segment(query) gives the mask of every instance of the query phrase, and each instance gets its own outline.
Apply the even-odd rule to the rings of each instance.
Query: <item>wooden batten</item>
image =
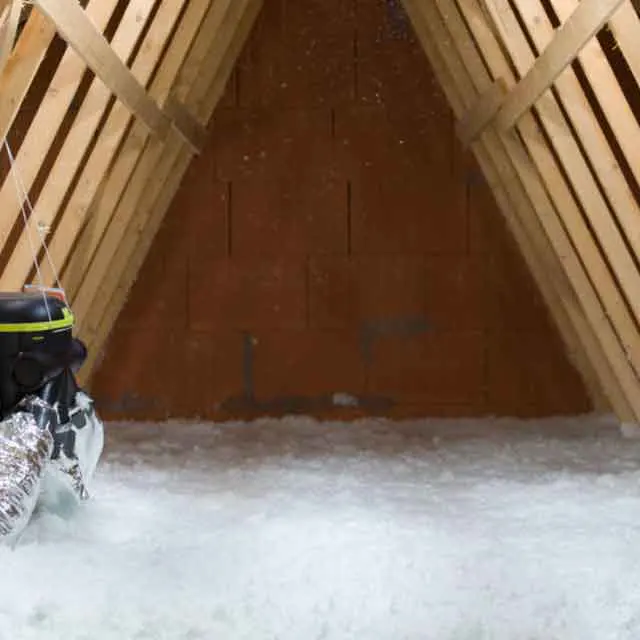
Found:
[[[640,411],[637,390],[637,379],[625,351],[599,302],[598,293],[593,287],[564,229],[560,212],[572,207],[578,208],[567,185],[562,182],[562,173],[531,115],[526,114],[519,124],[524,125],[529,137],[530,146],[525,146],[522,139],[510,133],[498,132],[493,126],[487,129],[480,140],[485,142],[487,153],[493,157],[499,175],[505,177],[507,189],[514,193],[522,223],[539,247],[538,252],[547,266],[555,263],[541,252],[543,243],[549,243],[557,265],[562,268],[550,273],[551,280],[560,287],[560,295],[567,312],[573,316],[573,326],[581,327],[578,339],[584,353],[590,353],[588,370],[583,364],[581,368],[586,381],[597,379],[618,414],[626,419],[636,419]],[[502,45],[495,37],[495,26],[488,23],[485,10],[474,0],[462,0],[456,5],[444,0],[412,0],[414,21],[421,20],[431,54],[432,67],[435,49],[462,100],[461,117],[478,104],[478,99],[489,90],[495,79],[502,78],[510,88],[516,81],[508,61],[504,56]],[[557,306],[550,306],[552,312],[570,349],[575,339],[562,326]],[[556,200],[549,199],[549,185],[555,188]],[[518,190],[522,186],[526,200]],[[578,319],[576,310],[585,317]],[[571,283],[568,290],[564,282]]]
[[[165,104],[165,110],[171,118],[178,134],[182,136],[185,142],[192,148],[193,152],[197,154],[201,153],[203,144],[207,137],[207,133],[206,129],[189,111],[185,105],[170,95]]]
[[[77,187],[66,205],[59,222],[58,232],[52,239],[50,247],[53,262],[63,268],[65,284],[69,296],[73,296],[92,259],[95,248],[99,243],[122,192],[133,170],[149,134],[144,125],[132,119],[130,112],[124,105],[117,103],[113,108],[82,170]],[[161,105],[166,98],[172,83],[188,51],[201,20],[211,0],[192,0],[176,27],[176,31],[162,59],[162,63],[149,88],[149,95]],[[139,81],[147,85],[159,60],[163,49],[184,3],[162,4],[145,38],[145,44],[132,64],[132,71]],[[52,283],[55,276],[48,270],[44,281]]]
[[[0,72],[3,70],[7,62],[12,51],[19,24],[22,11],[22,4],[21,0],[12,0],[12,2],[6,0],[0,3]]]
[[[461,116],[456,125],[456,132],[460,140],[465,148],[469,147],[480,135],[495,117],[502,104],[504,103],[504,98],[507,92],[507,84],[499,77],[490,87],[486,92],[481,95],[474,106]]]
[[[163,103],[170,98],[183,101],[187,91],[197,76],[198,71],[204,63],[211,39],[209,34],[213,33],[229,5],[229,0],[212,3],[208,0],[193,0],[188,6],[160,68],[150,88],[150,93]],[[65,285],[71,297],[75,299],[77,293],[87,276],[97,250],[108,227],[147,143],[148,133],[143,126],[135,122],[127,138],[120,149],[114,164],[104,178],[104,188],[99,198],[92,201],[90,218],[78,239],[75,250],[65,268]],[[51,246],[59,262],[63,259]],[[200,37],[195,37],[199,31]]]
[[[55,25],[58,32],[102,82],[157,136],[166,137],[170,124],[168,118],[146,92],[144,88],[136,79],[118,54],[103,35],[101,29],[94,24],[88,15],[78,3],[65,0],[33,0],[34,5],[49,17]],[[144,25],[145,19],[130,15],[129,19],[135,24]],[[127,21],[123,20],[121,26],[128,25]]]
[[[15,155],[14,176],[19,176],[20,194],[11,176],[5,176],[0,187],[0,205],[3,209],[0,234],[5,260],[0,287],[12,291],[32,280],[34,242],[37,246],[40,233],[48,234],[50,262],[43,259],[37,279],[50,286],[56,284],[59,275],[53,265],[63,269],[64,285],[75,312],[80,332],[87,326],[85,341],[100,348],[117,314],[111,311],[111,300],[119,310],[117,291],[128,291],[120,279],[134,280],[146,252],[140,254],[140,247],[149,245],[193,154],[200,150],[208,121],[261,6],[259,0],[130,0],[108,39],[103,32],[112,21],[119,0],[89,0],[84,7],[55,0],[38,0],[16,44],[8,33],[22,4],[4,1],[0,7],[0,46],[11,40],[5,67],[0,70],[0,124],[3,139],[9,132],[56,33],[69,44],[48,79],[48,83]],[[30,219],[16,239],[14,231],[24,214]],[[69,112],[82,89],[81,99],[69,128]],[[41,181],[33,203],[26,199],[37,179]],[[55,159],[42,175],[45,157]],[[96,74],[87,84],[85,76],[88,68]]]
[[[111,282],[102,312],[94,314],[92,325],[88,331],[92,355],[83,375],[89,376],[98,354],[126,300],[128,293],[143,262],[190,161],[190,154],[185,144],[181,141],[173,158],[164,158],[157,168],[159,178],[155,187],[140,204],[138,220],[133,220],[127,234],[128,242],[120,244],[117,251],[123,256],[116,263],[123,266],[122,271]],[[262,6],[262,0],[249,0],[242,6],[239,18],[226,22],[226,28],[213,48],[219,57],[213,57],[219,62],[201,70],[200,80],[206,92],[198,91],[198,81],[193,82],[194,86],[186,103],[192,105],[202,122],[208,122],[223,93],[234,66]],[[211,60],[208,55],[204,60]]]
[[[504,97],[501,104],[496,105],[494,115],[497,126],[504,131],[512,128],[523,114],[530,110],[578,55],[582,49],[602,29],[624,0],[582,0],[547,45],[542,49],[542,53],[529,68],[509,94]],[[503,3],[495,3],[490,0],[483,0],[485,7],[494,20],[496,25],[502,28],[503,37],[509,34],[507,30],[512,27],[510,14]],[[537,8],[536,3],[529,3],[528,8]],[[502,22],[503,17],[510,26]]]
[[[629,417],[633,415],[612,374],[609,364],[592,328],[586,321],[567,279],[563,269],[537,217],[536,207],[547,208],[551,204],[543,199],[535,169],[520,156],[510,157],[504,145],[493,132],[489,131],[473,148],[475,155],[484,171],[498,203],[548,306],[573,359],[585,379],[597,406],[605,406],[610,402],[620,414]],[[473,90],[455,57],[446,58],[442,49],[454,38],[458,49],[478,87],[478,94],[485,95],[491,93],[491,81],[460,14],[452,11],[446,12],[446,29],[433,7],[425,13],[414,6],[415,0],[407,0],[405,4],[428,57],[456,113],[463,119],[476,109],[479,102],[477,98],[470,98],[468,92]],[[490,36],[486,23],[481,21],[476,24],[479,35],[485,31]],[[488,39],[486,44],[497,45],[495,40]]]
[[[166,179],[158,168],[158,163],[168,163],[173,150],[179,148],[180,136],[170,132],[171,142],[167,149],[154,137],[149,138],[146,151],[141,157],[114,212],[109,224],[78,289],[72,296],[74,308],[78,312],[86,339],[90,341],[92,330],[88,325],[94,317],[101,318],[100,310],[105,301],[104,293],[98,293],[98,287],[113,271],[113,256],[121,244],[128,241],[127,232],[132,216],[144,215],[145,205],[139,204],[150,197],[153,191],[148,185],[157,183],[160,187]],[[211,9],[218,18],[217,36],[212,40],[205,20],[201,29],[202,37],[196,40],[193,50],[194,56],[198,56],[203,49],[207,52],[201,56],[206,73],[202,66],[186,65],[179,83],[177,98],[189,106],[193,104],[198,105],[207,89],[207,83],[203,81],[203,74],[215,74],[222,63],[234,33],[250,4],[250,0],[228,0],[225,12],[216,11],[221,5],[214,2]]]
[[[517,124],[520,137],[539,172],[558,213],[560,223],[541,216],[558,254],[564,258],[564,263],[582,307],[602,342],[606,343],[607,356],[630,403],[638,403],[638,309],[637,290],[639,273],[633,252],[627,247],[627,239],[619,228],[599,185],[600,178],[606,184],[615,178],[616,164],[609,152],[609,171],[598,174],[598,182],[591,171],[598,166],[597,154],[608,150],[601,144],[590,159],[588,153],[595,143],[603,138],[601,127],[581,94],[573,92],[564,103],[571,103],[566,119],[554,94],[547,93],[535,104],[542,130],[531,114],[525,114]],[[520,27],[519,18],[526,22],[526,16],[516,16],[513,8],[502,0],[492,0],[491,15],[500,15],[493,25],[502,36],[502,50],[509,50],[511,60],[501,59],[486,47],[486,42],[478,40],[479,48],[484,50],[485,61],[492,72],[514,83],[516,79],[507,71],[511,61],[523,77],[535,62],[535,57]],[[566,96],[566,83],[574,83],[573,71],[568,69],[556,84],[557,94]],[[469,14],[474,11],[477,25],[478,9],[471,0],[460,0],[460,6]],[[570,119],[572,113],[588,119],[589,125],[580,127]],[[532,4],[539,5],[539,11],[545,12],[540,2],[521,2],[530,13]],[[575,135],[581,130],[586,136],[578,140]],[[544,24],[539,15],[535,25]],[[595,166],[588,164],[593,159]]]
[[[37,11],[33,11],[21,35],[8,58],[4,68],[0,70],[0,141],[6,138],[39,67],[55,35],[55,28],[46,17]]]
[[[69,177],[76,172],[109,104],[111,93],[105,85],[98,80],[93,80],[75,119],[74,124],[57,154],[56,162],[49,173],[39,195],[31,222],[30,234],[24,233],[13,249],[8,263],[0,276],[0,289],[16,289],[22,286],[32,266],[31,238],[38,238],[37,223],[49,227],[54,223],[55,217],[69,190]],[[40,171],[42,158],[50,152],[58,130],[66,116],[84,75],[86,64],[69,48],[61,60],[16,157],[16,165],[26,189],[30,189]],[[125,58],[130,55],[153,8],[154,0],[132,0],[114,36],[112,45],[114,53]],[[12,181],[5,181],[0,192],[0,206],[5,213],[0,222],[0,238],[5,241],[21,211],[21,204]],[[91,19],[96,29],[105,29],[118,4],[117,0],[92,0],[87,7],[87,19]]]
[[[557,255],[561,256],[583,311],[596,334],[627,403],[637,406],[638,390],[637,367],[638,321],[635,289],[638,277],[637,260],[637,203],[633,195],[633,185],[628,183],[604,134],[602,124],[591,109],[573,71],[568,69],[557,79],[555,96],[547,93],[534,105],[541,123],[546,129],[544,137],[532,116],[524,116],[518,124],[518,132],[543,179],[545,187],[552,198],[562,224],[539,213]],[[509,3],[493,0],[489,12],[483,12],[473,1],[460,0],[460,4],[485,62],[495,77],[502,77],[511,62],[523,77],[535,63],[536,57],[526,38],[535,43],[539,51],[545,51],[556,34],[550,29],[549,20],[540,2],[516,1],[517,17]],[[599,100],[608,101],[609,120],[620,114],[620,120],[610,123],[628,134],[638,128],[630,117],[630,109],[597,40],[591,39],[581,50],[578,57],[586,66],[597,58],[598,64],[585,71]],[[552,1],[560,17],[568,21],[579,3],[563,4],[562,10]],[[624,2],[613,16],[616,21],[629,10],[638,23],[634,9]],[[561,165],[555,167],[547,139],[551,141]],[[640,164],[628,154],[629,164],[634,175]],[[491,40],[495,32],[501,35],[500,48]],[[499,60],[502,51],[509,51],[510,60]],[[556,101],[556,96],[561,100],[567,119]],[[487,24],[487,13],[494,18],[494,24]],[[617,90],[605,95],[604,87]],[[562,178],[563,174],[569,178],[569,185]],[[610,387],[606,392],[610,398],[613,392]],[[521,24],[528,30],[525,38]],[[511,86],[517,81],[511,76]],[[618,409],[618,416],[626,415]]]

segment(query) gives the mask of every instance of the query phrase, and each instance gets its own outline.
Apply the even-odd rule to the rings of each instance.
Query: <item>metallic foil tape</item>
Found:
[[[49,509],[56,510],[56,505],[67,503],[70,497],[77,502],[85,500],[89,497],[88,487],[92,479],[104,446],[104,429],[103,424],[96,414],[92,400],[84,392],[77,392],[75,400],[75,405],[70,414],[70,421],[63,424],[56,423],[50,428],[54,433],[54,454],[46,469],[42,493],[42,501]]]
[[[80,391],[76,396],[76,403],[70,414],[71,421],[59,425],[57,409],[36,396],[27,397],[20,403],[18,412],[0,423],[0,541],[12,541],[21,533],[28,523],[37,504],[41,503],[51,509],[68,505],[70,501],[77,503],[88,498],[88,485],[96,469],[104,445],[104,428],[94,409],[92,399]]]
[[[49,461],[53,446],[53,438],[49,431],[40,427],[30,412],[19,412],[0,422],[0,538],[13,538],[23,530],[31,517],[39,496],[44,470]]]

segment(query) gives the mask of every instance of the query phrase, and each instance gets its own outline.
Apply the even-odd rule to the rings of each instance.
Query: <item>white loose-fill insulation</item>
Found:
[[[97,476],[91,501],[74,514],[39,513],[16,549],[0,548],[0,640],[567,640],[637,640],[640,636],[640,439],[622,439],[618,429],[606,420],[587,417],[539,422],[494,421],[364,422],[357,424],[320,424],[304,419],[225,425],[108,425],[108,453]]]

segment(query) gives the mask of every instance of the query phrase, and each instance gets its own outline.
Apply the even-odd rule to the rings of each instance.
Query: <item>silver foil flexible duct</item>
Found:
[[[49,461],[53,446],[53,438],[49,431],[40,427],[31,412],[21,411],[0,422],[0,536],[5,539],[13,538],[21,532],[28,522],[36,505],[40,492],[44,470]]]
[[[104,436],[102,423],[95,413],[91,399],[84,393],[78,392],[67,423],[60,424],[57,408],[34,396],[25,398],[19,406],[19,411],[0,422],[0,541],[12,541],[21,533],[28,523],[36,506],[40,504],[51,510],[64,509],[71,503],[78,503],[88,497],[88,485],[94,473],[103,448]]]

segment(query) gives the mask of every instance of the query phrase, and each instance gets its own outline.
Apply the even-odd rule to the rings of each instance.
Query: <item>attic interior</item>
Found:
[[[545,415],[612,411],[621,422],[635,423],[640,411],[638,379],[640,290],[637,225],[639,160],[633,142],[638,132],[640,58],[632,45],[640,30],[638,15],[630,0],[338,0],[296,3],[283,0],[104,0],[77,5],[56,0],[2,1],[0,135],[6,140],[0,193],[1,289],[12,291],[31,283],[63,285],[90,356],[80,375],[110,417],[227,419],[300,413],[323,417]]]
[[[555,638],[638,640],[640,541],[638,269],[640,18],[630,0],[82,0],[0,1],[0,292],[31,286],[63,287],[70,309],[60,332],[79,335],[89,350],[79,375],[95,404],[75,390],[72,401],[85,420],[54,423],[59,449],[33,448],[5,414],[0,421],[0,560],[8,577],[0,583],[0,637],[75,640],[238,638],[246,639]],[[47,481],[62,468],[82,502],[52,500]],[[15,543],[5,545],[7,521],[21,530]],[[15,327],[0,316],[0,346]],[[7,357],[0,347],[0,409]],[[42,443],[50,431],[23,420]],[[21,518],[28,488],[32,512]],[[107,438],[92,448],[87,433]],[[60,330],[50,316],[44,331]]]

